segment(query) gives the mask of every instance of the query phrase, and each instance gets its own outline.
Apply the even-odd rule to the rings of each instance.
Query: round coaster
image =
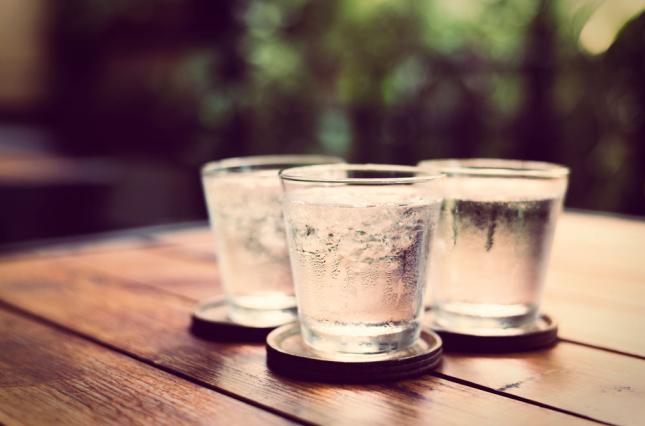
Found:
[[[232,342],[264,342],[268,334],[275,329],[275,326],[267,327],[269,326],[257,327],[235,323],[228,318],[228,308],[225,299],[218,298],[200,303],[194,310],[191,316],[192,319],[190,329],[191,333],[199,337],[210,340]]]
[[[430,314],[426,323],[443,338],[445,350],[449,351],[478,353],[502,353],[537,350],[553,346],[558,340],[558,330],[557,323],[548,315],[542,314],[534,324],[525,328],[508,329],[499,334],[483,333],[467,333],[445,329],[432,322]]]
[[[267,365],[273,371],[279,374],[300,379],[323,382],[340,383],[358,383],[379,382],[399,380],[420,375],[436,368],[441,363],[442,347],[441,338],[429,329],[423,329],[419,339],[412,347],[390,353],[376,354],[329,354],[317,351],[305,344],[300,333],[300,323],[291,323],[273,330],[266,338]]]

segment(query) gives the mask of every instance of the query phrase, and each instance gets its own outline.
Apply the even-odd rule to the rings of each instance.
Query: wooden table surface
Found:
[[[210,235],[204,224],[151,228],[14,252],[0,257],[0,423],[11,424],[244,424],[518,424],[645,424],[645,222],[569,212],[559,222],[543,308],[559,321],[561,341],[550,350],[502,355],[447,354],[439,371],[413,380],[371,385],[330,385],[295,381],[272,374],[265,366],[265,348],[259,344],[226,344],[203,341],[188,334],[191,310],[198,300],[222,294]]]

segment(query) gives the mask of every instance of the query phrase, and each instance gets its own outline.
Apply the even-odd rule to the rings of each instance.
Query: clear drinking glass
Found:
[[[298,312],[304,341],[313,348],[324,352],[364,354],[388,352],[408,347],[419,337],[428,250],[432,234],[437,222],[441,201],[437,180],[441,175],[430,174],[414,167],[383,165],[337,165],[301,167],[283,170],[280,174],[285,192],[283,206],[292,270],[298,303]]]
[[[544,280],[557,219],[562,207],[569,171],[566,167],[549,163],[494,159],[470,159],[466,160],[432,160],[420,162],[418,166],[430,172],[443,172],[447,177],[442,183],[445,189],[438,233],[431,257],[428,280],[435,324],[445,329],[480,334],[497,334],[532,325],[537,318]]]
[[[233,158],[207,163],[202,169],[202,179],[212,230],[215,238],[221,279],[229,308],[229,317],[237,323],[255,326],[271,326],[280,324],[296,319],[294,296],[281,208],[282,193],[278,172],[283,168],[304,165],[343,162],[340,158],[325,156],[289,155],[285,156],[260,156]]]

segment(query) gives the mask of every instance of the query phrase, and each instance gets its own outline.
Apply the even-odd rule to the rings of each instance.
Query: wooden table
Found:
[[[220,344],[197,339],[187,332],[191,310],[198,300],[221,294],[210,237],[205,225],[145,229],[95,239],[34,248],[0,257],[0,424],[88,424],[92,423],[175,424],[195,423],[222,424],[282,424],[286,423],[361,424],[581,424],[588,423],[645,424],[645,222],[577,213],[566,213],[559,224],[546,293],[545,310],[559,320],[561,340],[553,349],[506,355],[480,355],[448,354],[439,372],[412,380],[376,385],[330,385],[299,382],[274,375],[266,368],[264,347],[259,344]]]

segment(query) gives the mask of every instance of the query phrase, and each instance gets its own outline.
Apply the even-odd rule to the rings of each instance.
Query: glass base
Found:
[[[413,345],[419,337],[421,329],[416,322],[411,324],[399,325],[386,324],[380,325],[376,324],[370,325],[346,324],[318,324],[314,327],[302,323],[301,331],[304,342],[315,350],[328,353],[365,354],[380,354],[405,349]]]
[[[515,330],[520,330],[534,325],[538,318],[537,306],[529,304],[481,304],[454,302],[435,305],[432,310],[434,323],[445,330],[471,334],[498,334]]]
[[[297,311],[294,297],[278,293],[271,293],[248,296],[229,298],[228,316],[230,320],[238,324],[256,327],[268,327],[277,326],[297,320]]]

